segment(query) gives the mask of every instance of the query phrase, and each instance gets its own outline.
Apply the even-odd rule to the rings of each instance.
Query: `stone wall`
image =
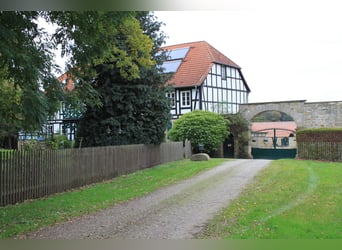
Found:
[[[285,113],[293,118],[298,128],[342,128],[342,101],[326,102],[316,102],[308,103],[304,100],[300,100],[296,101],[269,102],[261,103],[239,104],[239,111],[244,118],[251,122],[252,118],[258,114],[262,112],[275,110],[276,111],[280,111]],[[249,142],[249,146],[246,148],[246,152],[251,158],[251,142]],[[249,133],[250,136],[250,130]]]
[[[303,127],[308,128],[320,128],[324,127],[327,128],[331,128],[342,127],[342,102],[316,102],[314,103],[304,103],[304,122]]]
[[[293,118],[297,125],[297,127],[301,127],[304,126],[304,106],[305,100],[301,100],[297,101],[293,101],[271,102],[260,103],[240,104],[239,107],[239,111],[242,115],[243,117],[249,121],[251,121],[253,117],[257,116],[256,115],[265,111],[269,111],[274,110],[283,112],[289,115]]]
[[[310,103],[303,100],[297,101],[272,102],[264,103],[259,103],[241,104],[239,110],[243,117],[249,121],[251,121],[253,117],[262,112],[274,110],[283,112],[289,115],[293,118],[296,123],[298,128],[314,128],[327,127],[331,128],[342,127],[342,101],[328,102],[316,102]]]

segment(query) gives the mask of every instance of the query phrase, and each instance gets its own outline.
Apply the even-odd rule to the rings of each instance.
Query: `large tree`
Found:
[[[45,120],[48,113],[53,113],[56,109],[57,99],[61,97],[61,87],[53,75],[52,50],[53,45],[47,33],[38,27],[39,12],[12,12],[0,11],[0,81],[4,88],[5,82],[14,84],[14,89],[20,89],[21,93],[19,102],[21,107],[22,115],[22,122],[20,126],[24,129],[31,130],[38,128]]]
[[[87,109],[78,126],[77,140],[78,146],[120,145],[125,144],[149,143],[158,144],[162,142],[165,137],[165,132],[169,118],[169,102],[166,98],[163,85],[166,79],[161,72],[159,67],[162,62],[162,54],[157,52],[164,41],[164,34],[159,31],[161,23],[157,21],[154,16],[147,12],[138,12],[135,17],[137,22],[142,29],[142,33],[138,34],[139,30],[134,31],[136,36],[144,35],[152,42],[152,46],[149,52],[149,56],[155,63],[155,65],[147,65],[137,64],[139,73],[139,77],[127,77],[120,73],[120,68],[113,66],[113,61],[104,62],[96,67],[98,77],[95,82],[94,89],[100,94],[101,106],[88,105]],[[120,47],[129,52],[130,48],[125,44],[121,42]],[[120,32],[116,35],[125,40],[128,34],[121,34]]]
[[[20,89],[15,87],[14,84],[7,81],[2,81],[0,84],[0,144],[0,148],[15,148],[15,143],[17,139],[17,134],[20,129],[22,125],[22,115],[23,113],[20,104],[20,97],[21,93]]]
[[[54,44],[61,45],[62,56],[67,56],[68,59],[67,64],[69,70],[77,81],[75,93],[79,94],[79,97],[90,104],[101,105],[96,92],[92,92],[91,86],[99,73],[95,67],[102,64],[107,64],[112,68],[117,69],[120,76],[128,80],[136,79],[140,77],[139,67],[148,67],[153,65],[154,63],[150,56],[150,52],[154,43],[148,36],[144,34],[136,17],[137,12],[109,12],[88,11],[84,12],[54,12],[44,13],[45,19],[58,26],[53,36]]]
[[[47,116],[58,110],[60,101],[66,101],[85,104],[89,107],[99,107],[104,104],[101,93],[92,85],[97,82],[98,75],[105,69],[99,65],[105,65],[109,69],[115,71],[118,77],[124,81],[135,81],[147,75],[141,69],[154,67],[155,63],[150,53],[155,49],[156,41],[149,30],[156,27],[151,20],[149,13],[125,12],[100,12],[96,11],[84,12],[0,12],[0,80],[2,84],[6,81],[14,84],[14,88],[21,91],[19,102],[22,114],[20,128],[26,130],[36,130],[46,121]],[[54,49],[61,46],[62,56],[67,57],[67,69],[75,79],[75,88],[66,100],[62,82],[58,82],[52,72],[57,71],[59,66],[53,64]],[[43,20],[54,25],[55,29],[51,34],[38,24]]]

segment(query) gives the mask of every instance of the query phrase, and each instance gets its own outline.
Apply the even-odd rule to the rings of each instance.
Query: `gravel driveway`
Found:
[[[225,206],[229,205],[230,201],[238,196],[240,192],[243,188],[260,170],[268,165],[270,161],[266,160],[241,160],[227,162],[215,168],[200,174],[192,178],[161,189],[143,197],[130,201],[116,205],[114,207],[107,209],[63,223],[55,225],[21,237],[19,238],[44,239],[106,239],[110,238],[115,239],[192,239],[193,235],[200,232],[208,221]]]

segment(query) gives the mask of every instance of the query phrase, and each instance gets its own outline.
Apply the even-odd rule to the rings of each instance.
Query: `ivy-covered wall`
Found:
[[[334,161],[338,161],[342,162],[342,128],[321,128],[319,129],[305,129],[297,131],[297,154],[298,158],[302,159],[319,160]]]

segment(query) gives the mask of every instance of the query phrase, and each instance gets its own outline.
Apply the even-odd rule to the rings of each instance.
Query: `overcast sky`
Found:
[[[205,40],[240,66],[247,83],[251,89],[250,102],[297,100],[305,100],[309,102],[320,101],[342,101],[342,25],[341,2],[333,0],[316,1],[312,0],[288,0],[279,5],[279,1],[269,0],[241,0],[232,2],[233,4],[223,6],[224,11],[158,11],[154,12],[159,21],[166,23],[162,30],[170,37],[166,40],[166,45]]]

